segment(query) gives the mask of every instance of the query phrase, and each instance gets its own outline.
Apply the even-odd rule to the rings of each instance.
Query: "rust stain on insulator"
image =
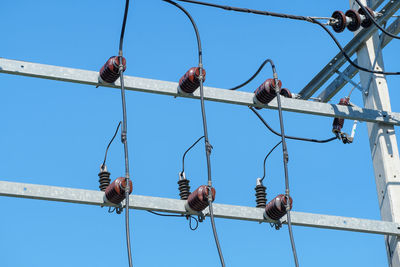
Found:
[[[204,185],[202,185],[189,195],[189,196],[185,204],[185,209],[190,212],[194,212],[194,213],[203,211],[209,205],[208,198],[209,191],[208,186]],[[215,199],[215,195],[216,191],[213,187],[211,190],[212,197],[212,201],[216,200]]]
[[[105,202],[109,202],[115,204],[120,204],[125,198],[126,179],[124,177],[120,177],[115,180],[107,187],[105,191],[104,200]],[[132,182],[133,181],[129,180],[129,194],[133,193],[132,192]]]
[[[198,67],[192,67],[180,78],[179,83],[179,90],[185,93],[191,94],[192,93],[200,86],[200,79],[199,81],[200,75],[200,68]],[[206,73],[205,69],[202,69],[203,81],[204,82],[205,81]]]

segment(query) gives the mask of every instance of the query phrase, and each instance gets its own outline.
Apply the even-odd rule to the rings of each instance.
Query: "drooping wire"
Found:
[[[379,24],[375,19],[370,13],[359,0],[355,0],[360,7],[363,11],[365,15],[366,16],[375,24],[377,28],[378,28],[385,34],[395,39],[400,39],[400,36],[395,35],[387,31],[381,26]]]
[[[220,5],[209,3],[192,0],[178,0],[178,1],[191,3],[201,5],[213,7],[231,11],[250,13],[260,15],[270,16],[283,18],[290,19],[305,21],[316,24],[323,28],[330,36],[338,47],[347,61],[353,66],[358,69],[363,71],[377,74],[392,75],[400,75],[400,72],[388,72],[371,70],[360,66],[352,61],[349,55],[345,51],[333,34],[329,31],[325,25],[317,20],[320,18],[313,17],[293,15],[266,11],[254,10],[255,9],[242,8],[227,6]],[[332,17],[332,22],[334,21]]]
[[[198,221],[194,216],[190,215],[186,216],[189,219],[189,228],[193,231],[195,231],[198,227]],[[148,212],[158,216],[171,217],[186,217],[182,214],[178,215],[174,214],[165,214],[156,212],[149,210],[146,211]],[[196,223],[196,226],[194,227],[192,227],[192,221],[193,219]]]
[[[129,214],[129,197],[130,189],[129,182],[130,178],[129,169],[128,146],[127,139],[127,121],[126,102],[125,95],[124,78],[123,74],[124,70],[123,61],[123,42],[126,24],[129,6],[129,0],[126,0],[124,14],[121,31],[118,57],[119,55],[119,69],[120,75],[121,93],[121,97],[123,116],[122,126],[121,133],[121,141],[124,146],[125,172],[125,184],[126,182],[125,191],[125,218],[126,238],[129,267],[132,267],[132,259],[130,239]]]
[[[322,140],[306,138],[301,137],[297,137],[285,135],[285,138],[294,140],[310,142],[319,143],[325,143],[330,142],[336,139],[338,138],[336,136],[331,138]],[[262,117],[254,108],[250,106],[250,110],[252,110],[266,127],[274,134],[281,137],[281,134],[275,131]]]
[[[105,165],[108,151],[109,148],[116,136],[118,132],[119,128],[121,124],[121,120],[118,124],[118,125],[114,134],[108,145],[106,149],[105,154],[104,160],[101,166],[102,168]]]
[[[196,140],[184,153],[182,159],[182,172],[183,174],[184,170],[185,157],[188,152],[203,138],[205,137],[203,136],[202,136]]]
[[[198,62],[199,71],[200,93],[201,110],[202,116],[204,135],[205,147],[207,163],[207,168],[209,193],[208,198],[210,215],[210,219],[212,227],[214,238],[217,248],[218,253],[222,267],[225,267],[225,264],[215,224],[213,209],[212,198],[212,190],[211,167],[210,156],[212,147],[209,142],[205,110],[204,99],[203,76],[202,51],[200,37],[199,32],[197,26],[194,21],[190,14],[181,6],[173,1],[167,0],[162,0],[177,7],[184,12],[191,22],[193,26],[196,36],[198,48],[198,56],[199,64]]]
[[[275,66],[272,60],[269,60],[273,73],[273,77],[275,81],[277,97],[278,108],[279,118],[281,133],[282,148],[285,178],[285,187],[286,207],[288,224],[289,234],[295,265],[297,267],[299,266],[295,244],[293,234],[291,222],[290,199],[289,179],[288,170],[288,157],[289,159],[287,148],[287,144],[286,144],[284,128],[282,111],[281,102],[281,97],[279,93],[280,87],[279,89],[279,84]]]
[[[266,161],[269,156],[275,149],[276,148],[283,142],[281,141],[277,143],[269,152],[264,159],[263,166],[263,177],[261,178],[261,182],[263,181],[266,175]]]
[[[256,72],[246,81],[243,83],[239,85],[229,89],[230,90],[236,90],[244,86],[253,80],[260,72],[266,64],[269,61],[265,60],[260,66]]]

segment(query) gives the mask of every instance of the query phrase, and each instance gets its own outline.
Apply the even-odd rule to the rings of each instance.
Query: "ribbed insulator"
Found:
[[[361,7],[358,11],[358,12],[361,16],[362,17],[361,22],[362,20],[361,25],[363,28],[367,28],[371,26],[373,23],[371,19],[366,15],[362,8]],[[375,15],[374,11],[370,8],[366,6],[364,6],[372,17],[375,17]]]
[[[120,77],[119,64],[120,64],[118,56],[112,56],[114,57],[110,57],[100,70],[100,81],[106,83],[113,83]],[[122,59],[122,63],[124,67],[123,69],[125,72],[126,68],[126,60],[123,56]]]
[[[125,198],[125,192],[126,182],[124,177],[120,177],[115,180],[106,188],[105,193],[105,200],[114,204],[120,204]],[[129,194],[132,193],[132,182],[133,181],[129,180]]]
[[[287,201],[286,200],[286,196],[282,194],[280,194],[269,202],[266,206],[264,216],[273,220],[278,220],[281,218],[287,213],[286,208]],[[291,197],[289,197],[290,207],[291,210],[292,208],[293,201]]]
[[[358,30],[360,28],[361,24],[361,19],[360,15],[357,10],[349,9],[344,15],[352,20],[348,23],[347,24],[347,29],[353,32]]]
[[[110,184],[111,179],[110,178],[110,172],[106,171],[100,171],[102,172],[98,173],[99,179],[99,183],[100,183],[99,187],[101,191],[105,191],[106,189]]]
[[[280,95],[281,95],[287,98],[292,98],[292,95],[289,89],[285,88],[282,88],[280,91]]]
[[[190,181],[186,179],[182,179],[184,180],[180,180],[177,182],[179,186],[179,193],[181,200],[187,200],[190,194],[190,184],[189,186]]]
[[[209,194],[208,186],[204,185],[202,185],[189,195],[188,199],[187,200],[187,206],[193,211],[200,212],[204,210],[209,204],[208,199],[208,192]],[[216,200],[215,199],[215,189],[213,188],[211,189],[212,197],[212,201]]]
[[[334,118],[334,120],[332,126],[332,132],[335,134],[339,134],[341,131],[344,125],[344,119],[342,118]],[[343,105],[348,106],[350,105],[349,98],[345,97],[347,98],[344,98],[340,99],[339,105]]]
[[[330,16],[335,19],[336,19],[336,22],[333,24],[331,24],[332,27],[335,32],[339,33],[344,31],[346,27],[347,23],[347,18],[345,14],[341,11],[336,11]]]
[[[179,86],[182,91],[186,93],[192,93],[200,86],[200,82],[199,78],[200,74],[200,68],[198,67],[192,67],[180,78],[179,82]],[[203,81],[205,81],[206,73],[205,69],[202,69],[203,79]]]
[[[267,201],[266,196],[266,187],[261,184],[258,184],[255,188],[256,194],[255,192],[256,199],[256,203],[257,203],[256,207],[259,208],[265,208],[266,206]]]
[[[275,83],[274,79],[268,79],[264,82],[255,90],[254,94],[254,102],[257,104],[267,104],[273,100],[276,96],[275,87]],[[278,83],[280,88],[282,84],[280,80],[279,79]],[[257,108],[255,109],[261,109],[259,108],[255,107]]]

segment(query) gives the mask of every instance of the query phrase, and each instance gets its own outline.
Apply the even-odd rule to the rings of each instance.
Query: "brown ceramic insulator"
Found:
[[[256,207],[259,208],[265,208],[266,206],[267,199],[266,198],[266,187],[261,184],[260,184],[255,187],[256,194],[255,192],[256,199],[256,203],[257,203]]]
[[[183,75],[179,81],[179,86],[182,91],[186,93],[192,93],[200,86],[200,82],[199,78],[200,74],[200,68],[198,67],[192,67]],[[205,81],[206,73],[205,69],[202,70],[203,76],[203,81]]]
[[[204,185],[202,185],[189,195],[188,199],[187,200],[187,204],[191,210],[198,212],[202,211],[209,205],[208,198],[209,191],[208,186]],[[212,201],[216,200],[215,199],[215,189],[213,188],[211,189],[212,197]]]
[[[344,31],[346,27],[346,23],[347,19],[345,14],[341,11],[335,11],[332,15],[331,17],[335,19],[336,19],[337,22],[331,25],[334,31],[338,33],[342,32]]]
[[[351,19],[351,20],[347,25],[347,29],[353,32],[358,30],[360,28],[361,24],[361,19],[360,15],[357,10],[350,9],[345,13],[346,17],[352,18]]]
[[[332,132],[335,134],[339,134],[341,131],[343,127],[344,123],[344,119],[342,118],[334,118],[334,120],[332,126]],[[341,99],[340,100],[339,105],[343,105],[348,106],[350,105],[349,98],[343,98]]]
[[[280,95],[281,95],[287,98],[292,98],[292,95],[290,91],[288,90],[290,89],[284,88],[283,87],[280,91]]]
[[[119,68],[119,64],[120,64],[118,56],[112,56],[114,57],[110,57],[100,70],[100,74],[101,82],[109,83],[113,83],[118,79],[120,75]],[[122,61],[122,63],[124,67],[123,69],[125,72],[126,68],[126,60],[123,56]]]
[[[126,182],[124,177],[120,177],[115,180],[106,188],[105,193],[105,197],[108,203],[109,202],[115,204],[120,204],[125,198],[125,192]],[[132,193],[132,182],[133,181],[129,180],[129,185],[130,191],[129,189],[129,194]]]
[[[179,189],[179,193],[181,200],[187,200],[190,194],[190,187],[189,183],[190,181],[186,179],[183,179],[178,181]]]
[[[102,171],[98,174],[99,178],[99,183],[100,183],[99,187],[101,191],[105,191],[106,189],[110,184],[111,179],[110,178],[110,173],[106,171]]]
[[[266,206],[264,215],[273,220],[278,220],[284,216],[287,212],[286,210],[286,206],[287,202],[286,197],[284,194],[280,194],[269,202]],[[290,196],[289,199],[290,209],[292,209],[293,200]]]
[[[260,103],[263,104],[267,104],[273,100],[276,96],[275,87],[275,83],[274,79],[268,79],[260,85],[255,91],[254,102],[258,104]],[[282,83],[279,79],[278,81],[279,85],[280,88],[282,84]],[[257,108],[255,109],[261,109],[259,108],[255,107]]]
[[[358,11],[358,13],[365,17],[362,20],[361,25],[363,28],[367,28],[371,26],[373,23],[371,19],[366,15],[361,7]],[[365,7],[369,13],[372,17],[375,17],[374,11],[370,8],[366,6]]]

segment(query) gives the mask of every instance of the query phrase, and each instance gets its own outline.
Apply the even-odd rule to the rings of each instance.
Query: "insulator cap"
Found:
[[[339,134],[341,131],[344,125],[344,119],[342,118],[334,118],[334,120],[332,126],[332,132],[335,134]],[[340,99],[339,104],[339,105],[343,105],[348,106],[350,105],[349,98],[345,97],[347,98],[344,98]]]
[[[107,83],[114,83],[119,77],[120,76],[119,67],[120,62],[119,61],[119,56],[111,56],[103,66],[100,71],[100,82]],[[123,71],[127,70],[126,69],[126,59],[122,56]]]
[[[288,90],[290,89],[284,88],[283,87],[280,91],[280,95],[281,95],[287,98],[293,98],[292,93]]]
[[[109,202],[115,204],[119,204],[125,199],[125,195],[126,179],[123,177],[119,177],[110,184],[106,189],[104,198],[105,202]],[[132,182],[133,181],[129,180],[129,194],[133,193],[132,192]]]
[[[269,202],[266,206],[265,208],[264,217],[267,219],[278,220],[284,216],[287,212],[286,207],[287,202],[286,197],[284,194],[280,194]],[[289,195],[289,208],[291,211],[292,207],[293,201],[291,197]]]
[[[180,78],[179,83],[179,88],[182,92],[190,94],[194,92],[200,85],[200,79],[199,81],[200,75],[200,68],[198,67],[192,67]],[[205,81],[206,73],[205,69],[203,67],[202,71],[203,77],[203,81]]]
[[[345,14],[345,16],[351,18],[351,20],[347,25],[347,29],[353,32],[358,30],[360,28],[361,24],[361,19],[360,15],[356,10],[350,9]]]
[[[200,212],[204,210],[209,205],[208,198],[209,190],[208,186],[204,185],[202,185],[189,195],[189,196],[185,205],[186,210],[190,212]],[[211,187],[212,201],[216,200],[215,199],[215,189]]]
[[[259,104],[267,104],[272,101],[275,97],[276,96],[275,87],[275,80],[273,79],[268,79],[264,82],[255,90],[254,94],[254,103]],[[280,89],[282,85],[282,83],[279,79],[278,82]],[[256,109],[262,109],[257,107],[256,107]]]
[[[361,7],[358,11],[358,13],[365,17],[362,20],[361,25],[363,28],[367,28],[371,26],[373,23],[371,19],[366,15]],[[369,13],[372,17],[375,17],[375,15],[374,11],[370,8],[366,6],[365,7]]]
[[[337,20],[337,22],[331,25],[334,31],[338,33],[340,33],[344,31],[346,27],[346,23],[347,19],[345,14],[341,11],[335,11],[332,15],[331,17]]]

